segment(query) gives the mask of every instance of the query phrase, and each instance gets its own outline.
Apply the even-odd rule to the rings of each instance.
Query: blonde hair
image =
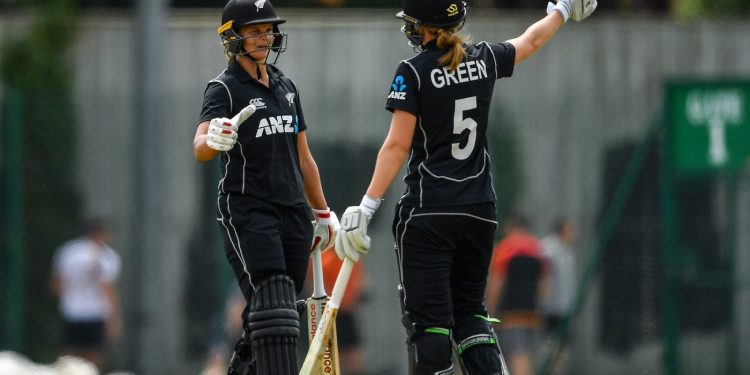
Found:
[[[462,33],[458,33],[459,26],[457,25],[447,28],[441,28],[425,26],[426,31],[436,35],[436,44],[439,49],[448,49],[448,52],[441,56],[438,60],[440,64],[448,67],[450,71],[455,71],[460,63],[462,63],[466,55],[463,45],[471,40],[470,36]]]

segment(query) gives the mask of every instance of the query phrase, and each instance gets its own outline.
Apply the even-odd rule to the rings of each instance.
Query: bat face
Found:
[[[311,297],[306,300],[307,313],[308,333],[309,342],[312,343],[314,335],[323,316],[323,313],[326,303],[331,299],[327,296],[317,298]],[[329,338],[323,341],[327,343],[323,351],[323,357],[320,363],[322,366],[322,374],[330,374],[334,375],[338,374],[335,368],[334,354],[332,350],[331,339]]]
[[[312,340],[321,318],[322,318],[324,307],[326,303],[329,299],[329,297],[326,296],[318,298],[311,297],[306,300],[307,313],[308,333],[308,337],[311,342]]]

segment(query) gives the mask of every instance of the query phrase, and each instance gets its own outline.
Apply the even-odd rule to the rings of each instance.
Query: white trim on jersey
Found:
[[[221,222],[222,226],[226,229],[228,238],[232,247],[237,255],[243,267],[244,272],[248,276],[248,280],[251,287],[255,290],[255,288],[252,282],[251,274],[249,272],[243,255],[242,254],[241,244],[239,238],[236,228],[232,222],[229,200],[231,194],[227,194],[226,201],[226,207],[228,215],[229,215],[228,220],[233,232],[236,239],[237,244],[236,245],[229,228],[226,224],[224,220],[225,218],[222,210],[220,205],[221,201],[221,196],[217,197],[217,204],[221,218],[217,218],[217,221]]]
[[[487,163],[487,157],[486,153],[483,159],[483,164],[481,170],[477,174],[460,179],[458,179],[446,176],[438,175],[429,170],[426,166],[424,162],[420,163],[419,167],[424,169],[428,173],[432,176],[439,179],[444,179],[455,182],[463,182],[472,179],[476,178],[481,175],[484,171],[486,167]]]
[[[219,182],[219,187],[220,191],[224,194],[226,194],[226,192],[224,189],[224,182],[227,176],[228,172],[228,165],[229,165],[231,161],[231,157],[229,153],[226,153],[227,157],[227,163],[224,164],[224,170],[223,175]]]
[[[246,174],[246,165],[247,159],[244,154],[244,150],[241,143],[237,141],[237,145],[239,145],[240,149],[240,153],[243,159],[242,176],[242,187],[241,191],[244,196],[245,193],[245,186],[246,178],[245,180]]]
[[[495,67],[496,79],[499,79],[499,73],[497,64],[496,57],[493,50],[492,49],[486,41],[482,41],[476,44],[478,46],[483,43],[486,45],[490,52],[493,58],[494,63]]]
[[[417,170],[420,175],[419,188],[420,186],[419,199],[419,206],[422,207],[423,201],[423,192],[424,190],[422,186],[422,182],[425,176],[422,174],[420,166],[429,158],[429,152],[427,146],[427,135],[422,125],[422,119],[420,115],[419,122],[419,127],[423,134],[424,140],[423,146],[425,154],[424,160],[417,166]]]
[[[465,213],[449,212],[436,212],[432,213],[428,213],[414,214],[410,217],[431,216],[464,216],[472,218],[497,225],[498,223],[497,221],[491,220],[473,215]]]
[[[401,213],[404,208],[402,205],[399,209],[399,221],[396,226],[396,249],[398,261],[399,269],[399,276],[400,284],[403,285],[403,273],[404,275],[403,266],[403,239],[405,236],[409,221],[410,221],[415,208],[412,208],[408,215],[408,218],[403,223],[403,231],[399,233],[399,227],[402,221],[402,217]],[[403,293],[403,305],[406,306],[406,289],[404,286]]]
[[[492,190],[493,194],[493,196],[497,201],[497,196],[496,192],[494,188],[494,178],[492,174],[492,170],[490,167],[489,173],[488,171],[490,178],[490,186]],[[484,150],[487,160],[490,160],[490,165],[491,163],[491,158],[486,148]]]
[[[417,90],[418,91],[422,90],[421,89],[421,80],[418,73],[416,69],[411,63],[411,62],[407,60],[403,60],[402,62],[403,62],[411,68],[414,73],[415,77],[416,75],[418,85]]]
[[[231,93],[228,87],[224,82],[217,78],[226,73],[226,69],[225,71],[215,78],[209,81],[209,83],[214,82],[220,83],[226,90],[229,96],[230,112],[231,114],[233,107],[233,99],[231,95]]]

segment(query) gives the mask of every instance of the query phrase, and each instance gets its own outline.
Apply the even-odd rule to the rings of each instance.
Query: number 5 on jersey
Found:
[[[477,122],[473,119],[469,117],[465,117],[465,112],[477,108],[476,95],[468,98],[459,99],[455,101],[453,128],[453,133],[460,136],[465,130],[469,129],[469,134],[468,139],[464,147],[461,147],[460,142],[453,143],[451,149],[451,153],[454,158],[460,160],[465,160],[470,156],[475,146],[476,138]]]

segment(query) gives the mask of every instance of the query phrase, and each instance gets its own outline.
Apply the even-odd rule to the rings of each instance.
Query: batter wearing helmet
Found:
[[[335,214],[329,210],[322,189],[318,169],[309,149],[305,134],[307,128],[300,103],[300,96],[294,82],[268,61],[275,61],[285,49],[286,34],[281,32],[278,26],[286,21],[278,16],[269,0],[230,0],[223,9],[221,25],[218,29],[228,60],[227,68],[208,83],[193,146],[196,161],[203,162],[220,156],[222,176],[219,182],[217,221],[225,246],[225,253],[247,302],[243,317],[244,334],[235,347],[228,374],[288,375],[297,374],[296,344],[299,333],[299,315],[296,305],[296,295],[301,291],[306,275],[311,247],[325,249],[334,239],[339,224]],[[241,112],[252,113],[244,122],[229,119]],[[310,206],[316,223],[310,225]]]
[[[367,225],[381,203],[381,199],[408,156],[407,189],[396,206],[393,230],[399,267],[401,300],[407,332],[411,374],[426,375],[451,374],[455,372],[451,359],[452,344],[456,346],[465,375],[508,374],[484,301],[486,283],[497,224],[486,136],[491,98],[497,79],[512,76],[515,66],[533,54],[552,38],[569,17],[579,21],[588,16],[596,6],[593,0],[561,0],[548,6],[548,15],[532,25],[519,37],[500,43],[470,43],[467,36],[458,33],[464,23],[467,12],[466,4],[459,0],[405,0],[403,10],[396,15],[405,22],[401,30],[419,54],[399,64],[389,90],[386,108],[393,113],[389,132],[379,153],[370,185],[360,204],[347,208],[341,219],[342,228],[336,239],[336,254],[356,260],[370,249]]]

